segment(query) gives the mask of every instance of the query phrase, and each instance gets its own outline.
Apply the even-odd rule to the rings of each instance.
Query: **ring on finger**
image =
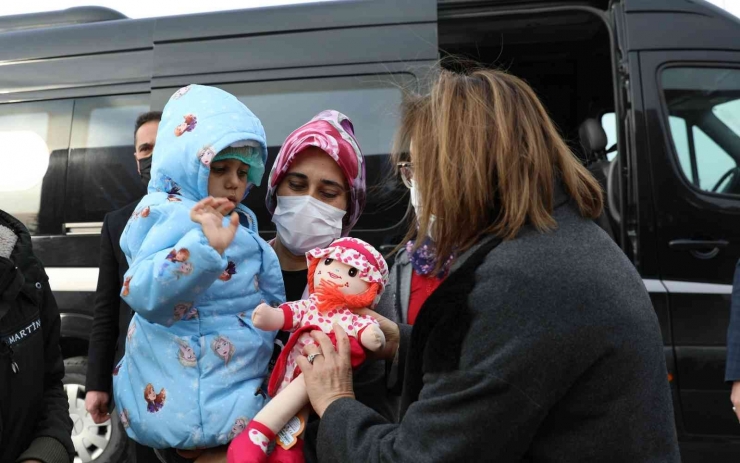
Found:
[[[321,352],[317,353],[309,354],[307,357],[307,361],[311,364],[313,364],[314,361],[317,356],[323,355]]]

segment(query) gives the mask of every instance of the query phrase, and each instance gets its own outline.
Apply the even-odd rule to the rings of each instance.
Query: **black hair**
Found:
[[[161,121],[162,115],[162,111],[150,111],[141,114],[138,116],[135,123],[134,136],[135,138],[140,127],[149,122],[156,121],[158,122]]]

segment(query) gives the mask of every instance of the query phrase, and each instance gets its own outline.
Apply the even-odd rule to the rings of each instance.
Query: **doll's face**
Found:
[[[322,281],[330,282],[338,285],[341,292],[345,294],[352,295],[360,294],[367,290],[370,284],[360,279],[359,274],[359,270],[341,262],[329,258],[325,258],[316,265],[314,276],[314,288],[318,287]]]
[[[176,254],[175,260],[176,260],[180,262],[184,262],[188,260],[189,256],[189,252],[185,250],[179,250]]]
[[[150,401],[154,401],[156,397],[156,394],[153,389],[150,389],[147,393],[147,399]]]

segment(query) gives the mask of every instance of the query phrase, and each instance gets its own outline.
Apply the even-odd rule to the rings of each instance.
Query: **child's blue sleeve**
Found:
[[[176,315],[185,306],[191,307],[200,294],[208,289],[226,267],[228,261],[210,245],[201,228],[190,221],[184,222],[179,213],[168,217],[151,217],[147,220],[138,219],[128,224],[121,239],[122,248],[131,265],[125,276],[121,296],[136,312],[150,322],[169,326],[180,318]],[[173,243],[173,235],[182,237]]]
[[[277,256],[271,246],[260,239],[262,251],[262,260],[259,277],[259,286],[262,298],[266,303],[275,307],[285,302],[286,298],[284,284],[280,265]]]

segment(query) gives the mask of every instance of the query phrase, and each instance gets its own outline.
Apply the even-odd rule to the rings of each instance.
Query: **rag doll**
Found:
[[[305,384],[294,359],[302,355],[305,344],[314,343],[309,332],[321,329],[336,345],[336,340],[332,327],[336,323],[346,331],[350,342],[352,367],[356,369],[365,359],[365,350],[376,351],[384,346],[385,338],[376,319],[356,314],[355,310],[374,307],[388,280],[388,267],[381,254],[366,242],[353,238],[340,238],[326,248],[315,248],[307,253],[309,298],[285,303],[276,308],[263,303],[254,310],[252,320],[255,327],[265,330],[283,329],[293,333],[280,355],[269,380],[268,393],[273,398],[253,419],[244,431],[232,443],[228,452],[228,463],[268,462],[268,444],[278,435],[280,442],[269,457],[269,461],[303,462],[302,445],[291,445],[301,441],[294,438],[303,430],[303,423],[295,423],[291,435],[285,435],[285,425],[296,420],[295,415],[309,402]]]

